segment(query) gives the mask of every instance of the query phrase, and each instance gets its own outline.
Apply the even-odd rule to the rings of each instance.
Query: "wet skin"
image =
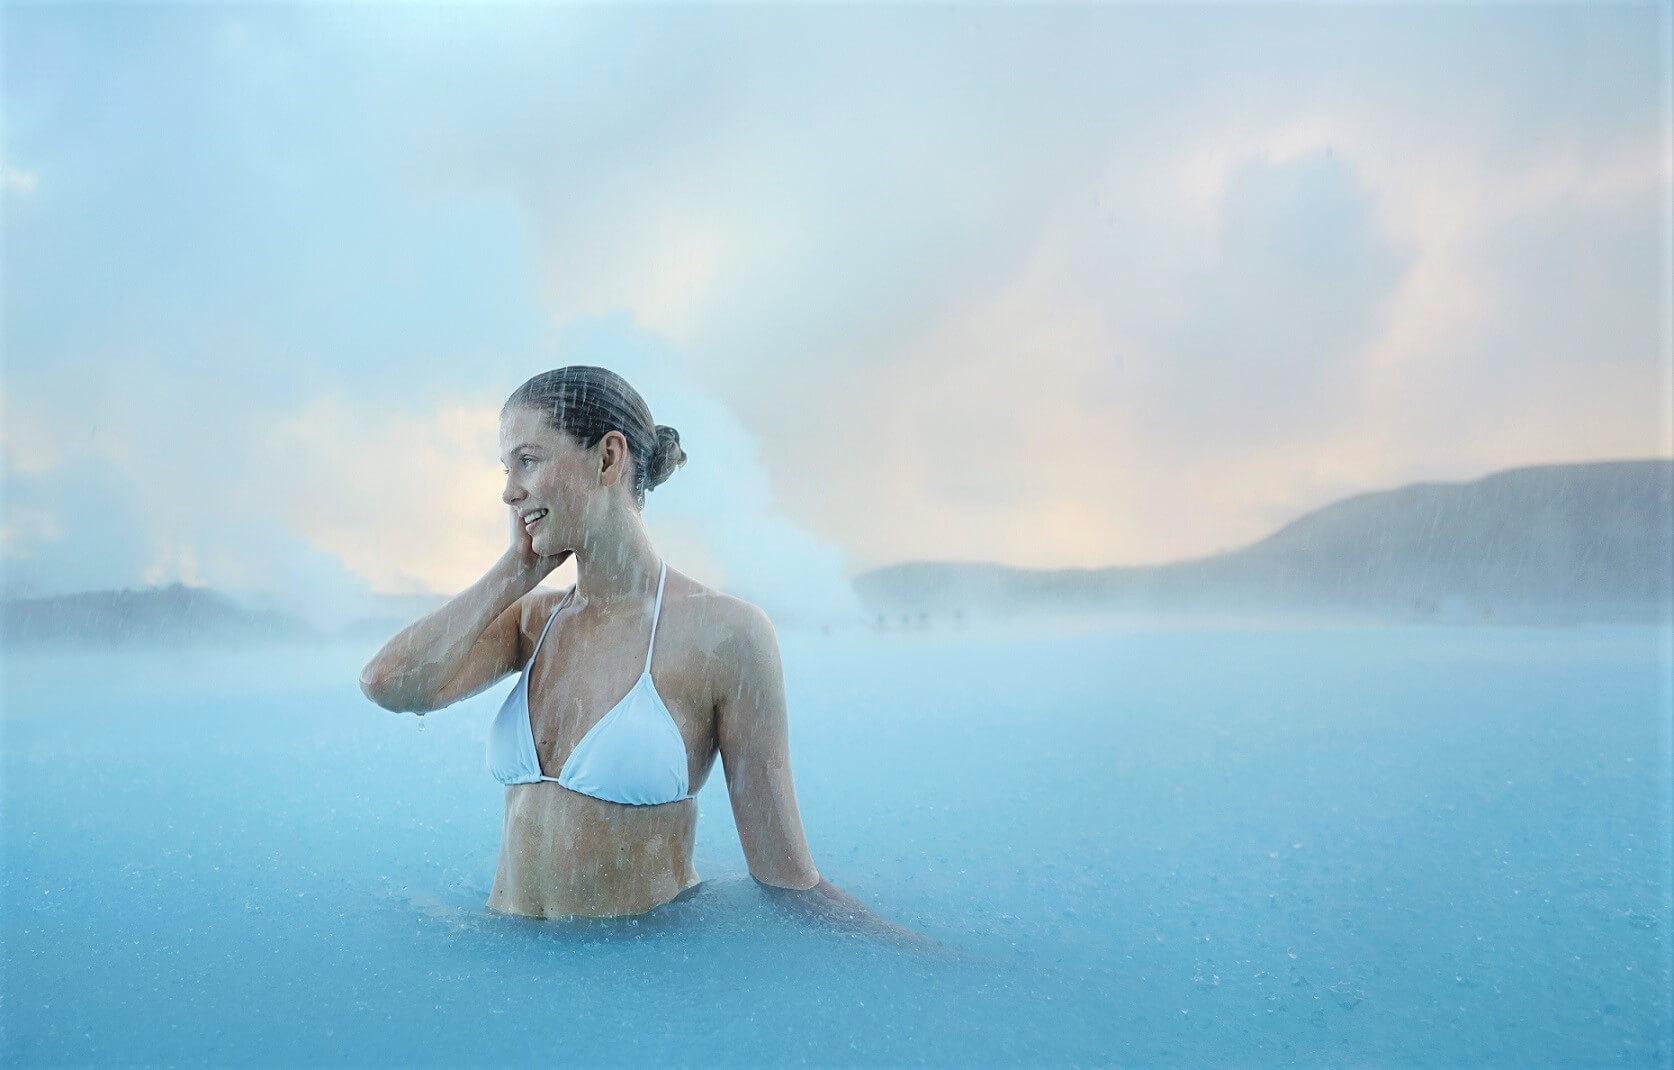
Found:
[[[651,806],[620,804],[581,794],[550,781],[507,786],[499,863],[488,907],[496,911],[539,917],[570,915],[607,916],[641,913],[669,901],[701,880],[691,864],[698,811],[695,798]],[[543,775],[556,776],[576,744],[636,682],[650,638],[652,601],[633,609],[618,606],[608,614],[572,603],[561,608],[530,672],[528,692],[532,735]],[[651,670],[653,682],[672,715],[686,745],[690,791],[694,796],[706,781],[718,754],[716,731],[717,700],[714,667],[723,664],[739,602],[668,569]],[[519,662],[526,661],[552,608],[563,602],[563,592],[544,593],[531,602],[520,626]]]

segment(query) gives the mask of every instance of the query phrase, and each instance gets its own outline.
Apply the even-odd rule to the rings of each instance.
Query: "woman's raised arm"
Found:
[[[434,612],[397,633],[365,666],[360,677],[361,690],[371,701],[391,711],[424,713],[443,707],[480,692],[518,668],[523,601],[541,581],[574,553],[570,549],[549,557],[536,553],[516,507],[508,507],[509,547],[482,578]]]

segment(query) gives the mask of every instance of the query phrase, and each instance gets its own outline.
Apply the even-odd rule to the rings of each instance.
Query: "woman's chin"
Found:
[[[531,547],[536,554],[543,557],[550,557],[558,555],[564,552],[564,548],[558,545],[556,541],[549,541],[537,538],[531,540]]]

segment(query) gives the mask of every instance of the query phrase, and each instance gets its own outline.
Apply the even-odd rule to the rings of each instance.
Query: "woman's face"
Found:
[[[502,500],[520,515],[542,507],[548,514],[528,528],[535,553],[549,555],[578,548],[589,521],[589,506],[599,489],[594,451],[585,450],[569,435],[553,427],[542,413],[524,405],[515,405],[503,414],[500,426],[501,462],[507,477]]]

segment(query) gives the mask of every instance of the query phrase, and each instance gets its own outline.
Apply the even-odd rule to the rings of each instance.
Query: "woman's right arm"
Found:
[[[773,900],[789,911],[822,924],[861,933],[922,950],[945,951],[937,942],[880,918],[820,874],[808,848],[792,782],[788,743],[788,725],[782,664],[776,633],[765,612],[748,605],[733,636],[723,642],[726,653],[717,703],[717,740],[740,841],[750,874]]]
[[[569,553],[530,560],[515,549],[509,550],[477,581],[443,606],[398,633],[367,663],[360,676],[361,691],[373,702],[391,711],[423,713],[439,709],[485,690],[517,668],[522,601]]]

